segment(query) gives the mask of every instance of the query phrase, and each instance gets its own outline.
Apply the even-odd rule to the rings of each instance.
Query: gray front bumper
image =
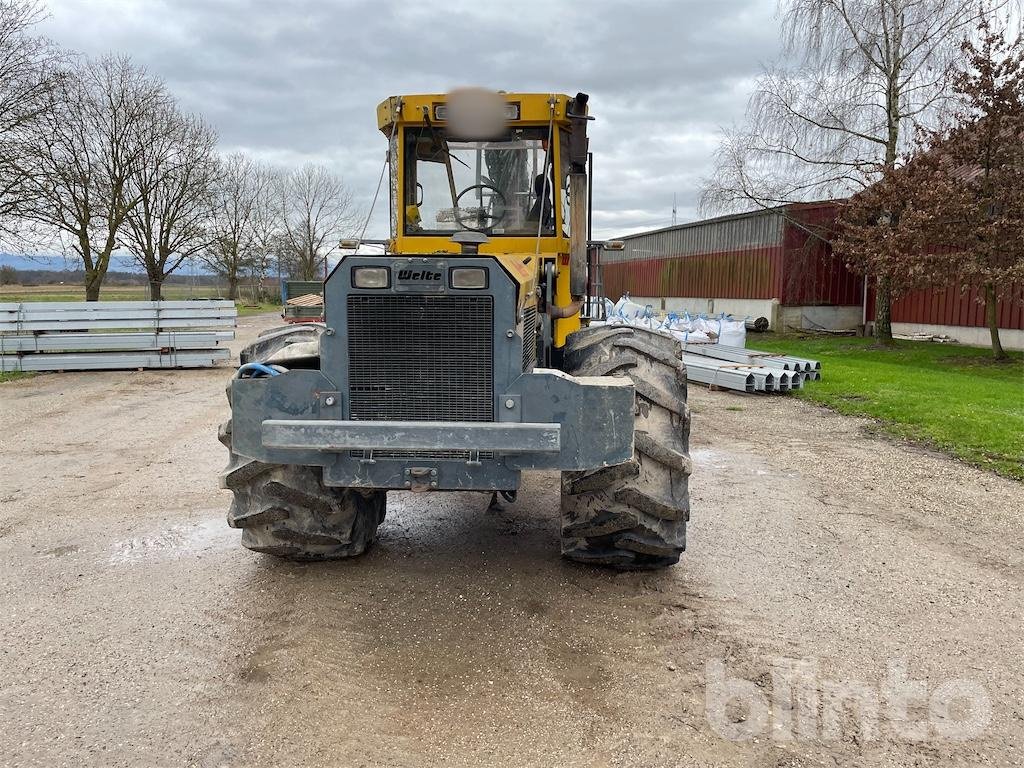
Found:
[[[504,455],[538,453],[560,453],[560,424],[447,422],[275,420],[265,420],[262,425],[262,443],[264,447],[276,449],[300,449],[330,452],[355,450],[386,451],[481,451]]]
[[[274,377],[236,380],[232,383],[232,443],[235,453],[268,463],[323,466],[325,483],[333,487],[410,488],[410,477],[430,476],[433,489],[510,490],[518,487],[522,469],[589,470],[620,463],[632,457],[634,390],[629,378],[572,377],[558,371],[537,369],[516,379],[509,391],[495,394],[495,422],[349,421],[342,392],[320,371],[294,370]]]

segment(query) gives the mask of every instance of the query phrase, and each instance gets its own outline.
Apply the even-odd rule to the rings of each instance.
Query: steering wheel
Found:
[[[459,225],[470,231],[485,232],[493,228],[503,222],[507,215],[507,201],[501,190],[490,184],[478,184],[466,188],[459,193],[455,202],[455,218]],[[480,191],[480,199],[484,197],[483,192],[490,192],[490,198],[487,205],[472,209],[473,213],[462,213],[462,209],[459,203],[464,196],[478,190]]]

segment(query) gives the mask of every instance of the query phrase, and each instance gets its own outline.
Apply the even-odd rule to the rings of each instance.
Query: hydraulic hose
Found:
[[[259,363],[247,363],[239,368],[235,374],[234,378],[244,378],[246,373],[253,373],[255,377],[262,376],[275,376],[280,375],[281,371],[277,370],[273,367]]]

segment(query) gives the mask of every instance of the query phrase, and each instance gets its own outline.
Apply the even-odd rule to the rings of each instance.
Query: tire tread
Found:
[[[623,465],[587,472],[564,472],[562,486],[562,555],[577,562],[626,569],[657,569],[675,564],[686,547],[686,526],[689,516],[688,478],[693,468],[688,452],[690,414],[686,402],[686,370],[681,358],[681,345],[674,339],[637,328],[618,326],[608,326],[580,330],[567,339],[565,359],[569,374],[628,376],[633,382],[637,397],[634,434],[634,458]]]

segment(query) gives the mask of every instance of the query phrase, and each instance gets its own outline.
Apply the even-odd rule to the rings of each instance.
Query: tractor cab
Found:
[[[469,89],[446,94],[391,97],[377,107],[378,127],[389,139],[391,225],[389,251],[395,254],[464,253],[467,238],[454,236],[467,232],[480,234],[470,252],[495,255],[505,269],[534,292],[539,288],[539,308],[542,314],[553,308],[547,354],[542,350],[539,358],[550,363],[564,345],[566,337],[580,327],[579,311],[586,280],[586,253],[589,218],[587,203],[586,95],[497,93]],[[569,261],[576,256],[577,285],[570,285]],[[569,190],[578,178],[576,200]],[[524,291],[522,306],[532,303]]]
[[[378,106],[378,126],[391,139],[393,233],[395,253],[451,248],[450,237],[460,231],[477,231],[496,241],[493,250],[499,252],[518,250],[536,251],[539,237],[541,253],[549,254],[568,249],[567,237],[568,199],[564,189],[568,176],[568,140],[571,130],[567,115],[572,99],[566,95],[526,94],[494,94],[497,103],[486,101],[463,109],[469,111],[500,110],[500,119],[492,122],[459,120],[458,92],[451,95],[392,97]],[[484,130],[485,135],[466,135]],[[439,242],[425,243],[427,237]]]

